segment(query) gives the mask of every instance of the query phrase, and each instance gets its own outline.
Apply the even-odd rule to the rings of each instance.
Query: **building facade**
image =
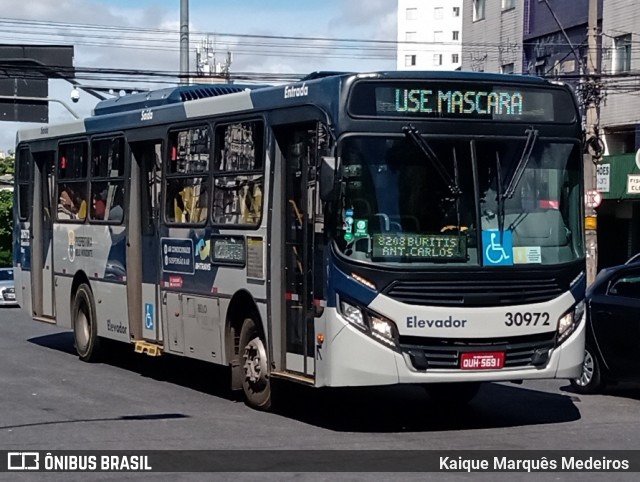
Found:
[[[640,22],[640,3],[633,0],[605,0],[604,5],[601,36],[602,40],[602,83],[604,96],[600,106],[600,121],[606,154],[598,166],[597,187],[603,199],[598,211],[599,268],[621,263],[640,251],[640,142],[640,81],[637,75],[640,70],[640,47],[638,34]]]
[[[524,8],[522,0],[463,0],[463,13],[462,70],[482,72],[523,73],[523,55],[522,51]]]
[[[462,8],[463,0],[398,0],[397,57],[397,70],[455,70],[460,68],[461,64],[462,42]]]
[[[574,76],[570,80],[574,83],[579,82],[579,75],[586,72],[587,59],[588,27],[588,14],[589,0],[526,0],[523,2],[524,10],[523,40],[524,64],[523,73],[545,77]],[[598,1],[602,6],[602,0]]]

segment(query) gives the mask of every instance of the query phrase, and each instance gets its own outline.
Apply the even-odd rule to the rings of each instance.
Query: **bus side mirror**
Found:
[[[322,156],[320,163],[320,197],[323,202],[328,202],[335,201],[336,195],[336,188],[335,184],[336,178],[336,157]]]

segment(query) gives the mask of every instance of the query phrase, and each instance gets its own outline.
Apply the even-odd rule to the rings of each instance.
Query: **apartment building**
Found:
[[[455,70],[460,68],[461,64],[462,42],[462,8],[463,0],[398,0],[397,55],[397,70]]]

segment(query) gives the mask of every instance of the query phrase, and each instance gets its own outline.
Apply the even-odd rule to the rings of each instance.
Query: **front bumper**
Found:
[[[0,306],[17,306],[19,305],[17,300],[16,297],[15,293],[10,294],[2,292],[0,292]]]
[[[584,317],[569,338],[550,352],[547,363],[543,366],[527,366],[489,370],[431,369],[421,371],[414,368],[407,354],[398,352],[371,338],[341,319],[333,310],[327,310],[336,334],[323,349],[324,353],[323,360],[317,360],[317,385],[322,386],[369,386],[399,384],[413,384],[476,381],[509,381],[529,379],[570,379],[578,377],[581,373],[584,354],[586,327]],[[335,324],[344,325],[340,327]]]

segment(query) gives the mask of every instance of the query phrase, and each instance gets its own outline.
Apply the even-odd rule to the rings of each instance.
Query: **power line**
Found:
[[[191,41],[192,46],[198,44],[202,37],[211,36],[224,39],[228,38],[234,40],[240,39],[267,40],[280,42],[285,41],[295,42],[291,47],[308,48],[333,48],[370,50],[395,52],[398,46],[409,47],[432,46],[456,46],[460,45],[500,49],[502,45],[498,42],[485,42],[463,43],[451,41],[407,41],[327,37],[263,35],[222,32],[198,31],[191,31],[192,35],[199,38]],[[4,24],[31,27],[39,27],[39,31],[27,30],[11,30],[16,33],[28,33],[33,35],[72,38],[107,39],[112,42],[108,46],[113,46],[113,41],[130,40],[137,40],[149,42],[163,42],[168,44],[165,48],[169,50],[179,50],[175,44],[175,39],[170,38],[130,37],[119,36],[115,40],[112,36],[69,32],[70,29],[94,31],[102,32],[107,31],[132,33],[142,35],[149,34],[179,36],[178,30],[115,26],[91,24],[81,24],[65,22],[54,22],[0,18],[0,25]],[[248,46],[281,46],[281,43],[268,43],[244,42]],[[300,41],[325,42],[329,45],[315,44],[300,44]],[[57,28],[66,29],[63,31],[45,32],[41,30]],[[567,46],[567,43],[549,43],[548,46]],[[525,42],[516,45],[531,46],[535,43]],[[143,48],[153,48],[148,44],[138,44]],[[346,45],[336,45],[341,43]]]
[[[396,47],[414,47],[418,54],[422,50],[432,52],[434,48],[460,45],[453,42],[407,42],[391,40],[265,35],[230,33],[194,32],[201,35],[213,35],[217,39],[223,38],[237,40],[238,44],[233,50],[234,55],[284,56],[288,57],[385,60],[395,60],[397,55]],[[179,30],[85,24],[0,18],[0,26],[4,25],[0,39],[15,40],[16,35],[20,35],[21,41],[49,37],[75,39],[75,44],[88,47],[132,49],[169,52],[179,52],[177,41]],[[168,83],[179,78],[179,72],[135,69],[118,69],[79,67],[74,71],[79,80],[91,80]],[[616,73],[614,78],[608,79],[603,74],[603,78],[612,94],[630,92],[637,84],[640,72]],[[296,80],[305,74],[254,72],[239,72],[232,75],[245,79],[280,81]],[[463,43],[463,55],[469,57],[474,51],[485,54],[499,51],[504,47],[499,43],[479,42],[475,43]],[[579,80],[583,78],[580,74],[560,74],[552,77],[564,80]],[[535,45],[532,41],[512,45],[521,52]],[[576,51],[565,43],[552,43],[545,46],[559,46],[570,49],[565,58]],[[583,50],[585,46],[579,44],[578,49]],[[193,40],[194,45],[201,41]],[[167,34],[175,38],[166,38]],[[635,52],[640,49],[631,48]]]

